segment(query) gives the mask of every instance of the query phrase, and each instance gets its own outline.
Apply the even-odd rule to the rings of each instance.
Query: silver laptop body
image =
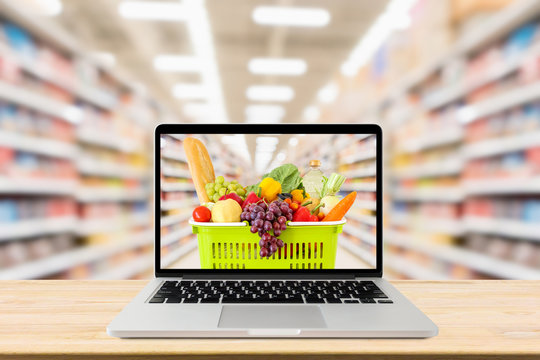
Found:
[[[125,338],[178,337],[300,337],[409,338],[423,338],[435,336],[438,332],[437,326],[382,276],[382,130],[376,125],[351,124],[335,125],[309,125],[305,124],[275,125],[218,125],[166,124],[157,126],[155,133],[155,277],[140,292],[112,321],[107,327],[107,333],[111,336]],[[160,186],[160,139],[163,134],[262,134],[367,134],[376,136],[376,242],[376,266],[372,269],[309,270],[237,270],[165,269],[161,268],[160,251],[160,217],[161,213]],[[227,284],[236,282],[256,284],[267,282],[273,284],[295,282],[313,285],[320,281],[333,285],[346,286],[350,284],[377,288],[387,296],[383,299],[375,299],[374,303],[355,302],[354,294],[351,301],[339,303],[221,303],[150,303],[151,300],[164,284],[169,287],[182,288],[181,282],[190,283],[201,281]]]

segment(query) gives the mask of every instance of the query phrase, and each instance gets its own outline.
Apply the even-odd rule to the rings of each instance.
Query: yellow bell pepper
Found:
[[[281,184],[277,181],[270,177],[265,177],[261,182],[259,186],[261,190],[261,197],[263,198],[269,203],[275,200],[276,200],[278,194],[280,194],[282,189]]]
[[[297,202],[299,203],[302,203],[304,199],[303,192],[303,190],[297,189],[292,191],[291,190],[292,200]]]

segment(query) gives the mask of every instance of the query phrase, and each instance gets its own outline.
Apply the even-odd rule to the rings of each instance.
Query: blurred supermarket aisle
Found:
[[[126,0],[0,0],[0,278],[149,278],[153,272],[152,165],[152,131],[156,124],[168,122],[329,123],[378,123],[384,128],[384,209],[385,273],[388,277],[432,279],[459,278],[540,278],[540,2],[536,0],[301,0],[291,0],[284,7],[276,0],[165,0],[146,2]],[[369,262],[374,250],[374,154],[369,151],[372,139],[360,137],[337,138],[313,145],[300,136],[281,136],[273,144],[246,143],[243,149],[251,159],[237,158],[238,137],[222,138],[211,151],[217,171],[231,179],[241,177],[246,164],[264,170],[290,158],[301,168],[315,158],[349,177],[343,189],[358,191],[359,197],[338,243],[345,263]],[[196,241],[187,223],[197,199],[185,159],[173,150],[182,148],[182,137],[171,136],[162,166],[162,251],[168,264],[197,264]],[[241,178],[246,186],[255,180]]]

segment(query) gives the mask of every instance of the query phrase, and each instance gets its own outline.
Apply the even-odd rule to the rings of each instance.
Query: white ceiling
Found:
[[[286,112],[283,122],[299,122],[304,108],[314,101],[317,92],[336,72],[358,40],[387,4],[385,0],[206,0],[207,8],[213,33],[215,49],[227,114],[230,122],[245,122],[245,109],[247,105],[255,103],[246,99],[245,93],[248,86],[260,84],[292,85],[296,95],[293,100],[285,104]],[[110,52],[116,56],[116,67],[120,68],[145,85],[152,95],[157,98],[178,114],[182,114],[182,102],[172,96],[171,89],[174,84],[181,82],[196,83],[202,81],[198,73],[168,73],[155,71],[151,63],[155,55],[162,54],[193,55],[193,50],[185,22],[168,22],[129,20],[118,16],[118,5],[122,0],[63,0],[63,12],[52,20],[60,22],[88,51]],[[325,8],[331,13],[331,20],[328,26],[320,28],[302,28],[261,26],[254,23],[251,16],[254,7],[259,5],[284,5]],[[299,77],[251,75],[246,66],[252,57],[289,57],[306,59],[308,67],[307,72]]]

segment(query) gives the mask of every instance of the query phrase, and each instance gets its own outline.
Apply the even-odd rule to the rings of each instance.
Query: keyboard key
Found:
[[[327,298],[325,299],[327,303],[333,303],[337,304],[337,303],[341,304],[342,303],[341,299],[337,298]]]
[[[360,299],[361,303],[376,303],[376,301],[372,298],[364,298]]]
[[[154,297],[148,302],[151,303],[163,303],[165,300],[165,298],[161,297]]]
[[[344,298],[343,303],[348,304],[356,304],[360,303],[360,301],[356,299],[345,299]]]
[[[181,299],[183,298],[177,297],[173,298],[168,298],[166,302],[167,303],[179,303],[183,300]]]
[[[378,300],[378,303],[381,304],[392,304],[393,302],[392,300],[388,300],[382,299],[384,300]]]
[[[184,303],[197,303],[199,302],[199,298],[195,297],[191,297],[189,298],[185,298],[183,302]]]
[[[201,299],[200,303],[219,303],[220,298],[218,297],[209,297]]]
[[[325,303],[324,299],[316,297],[305,297],[306,303]]]

